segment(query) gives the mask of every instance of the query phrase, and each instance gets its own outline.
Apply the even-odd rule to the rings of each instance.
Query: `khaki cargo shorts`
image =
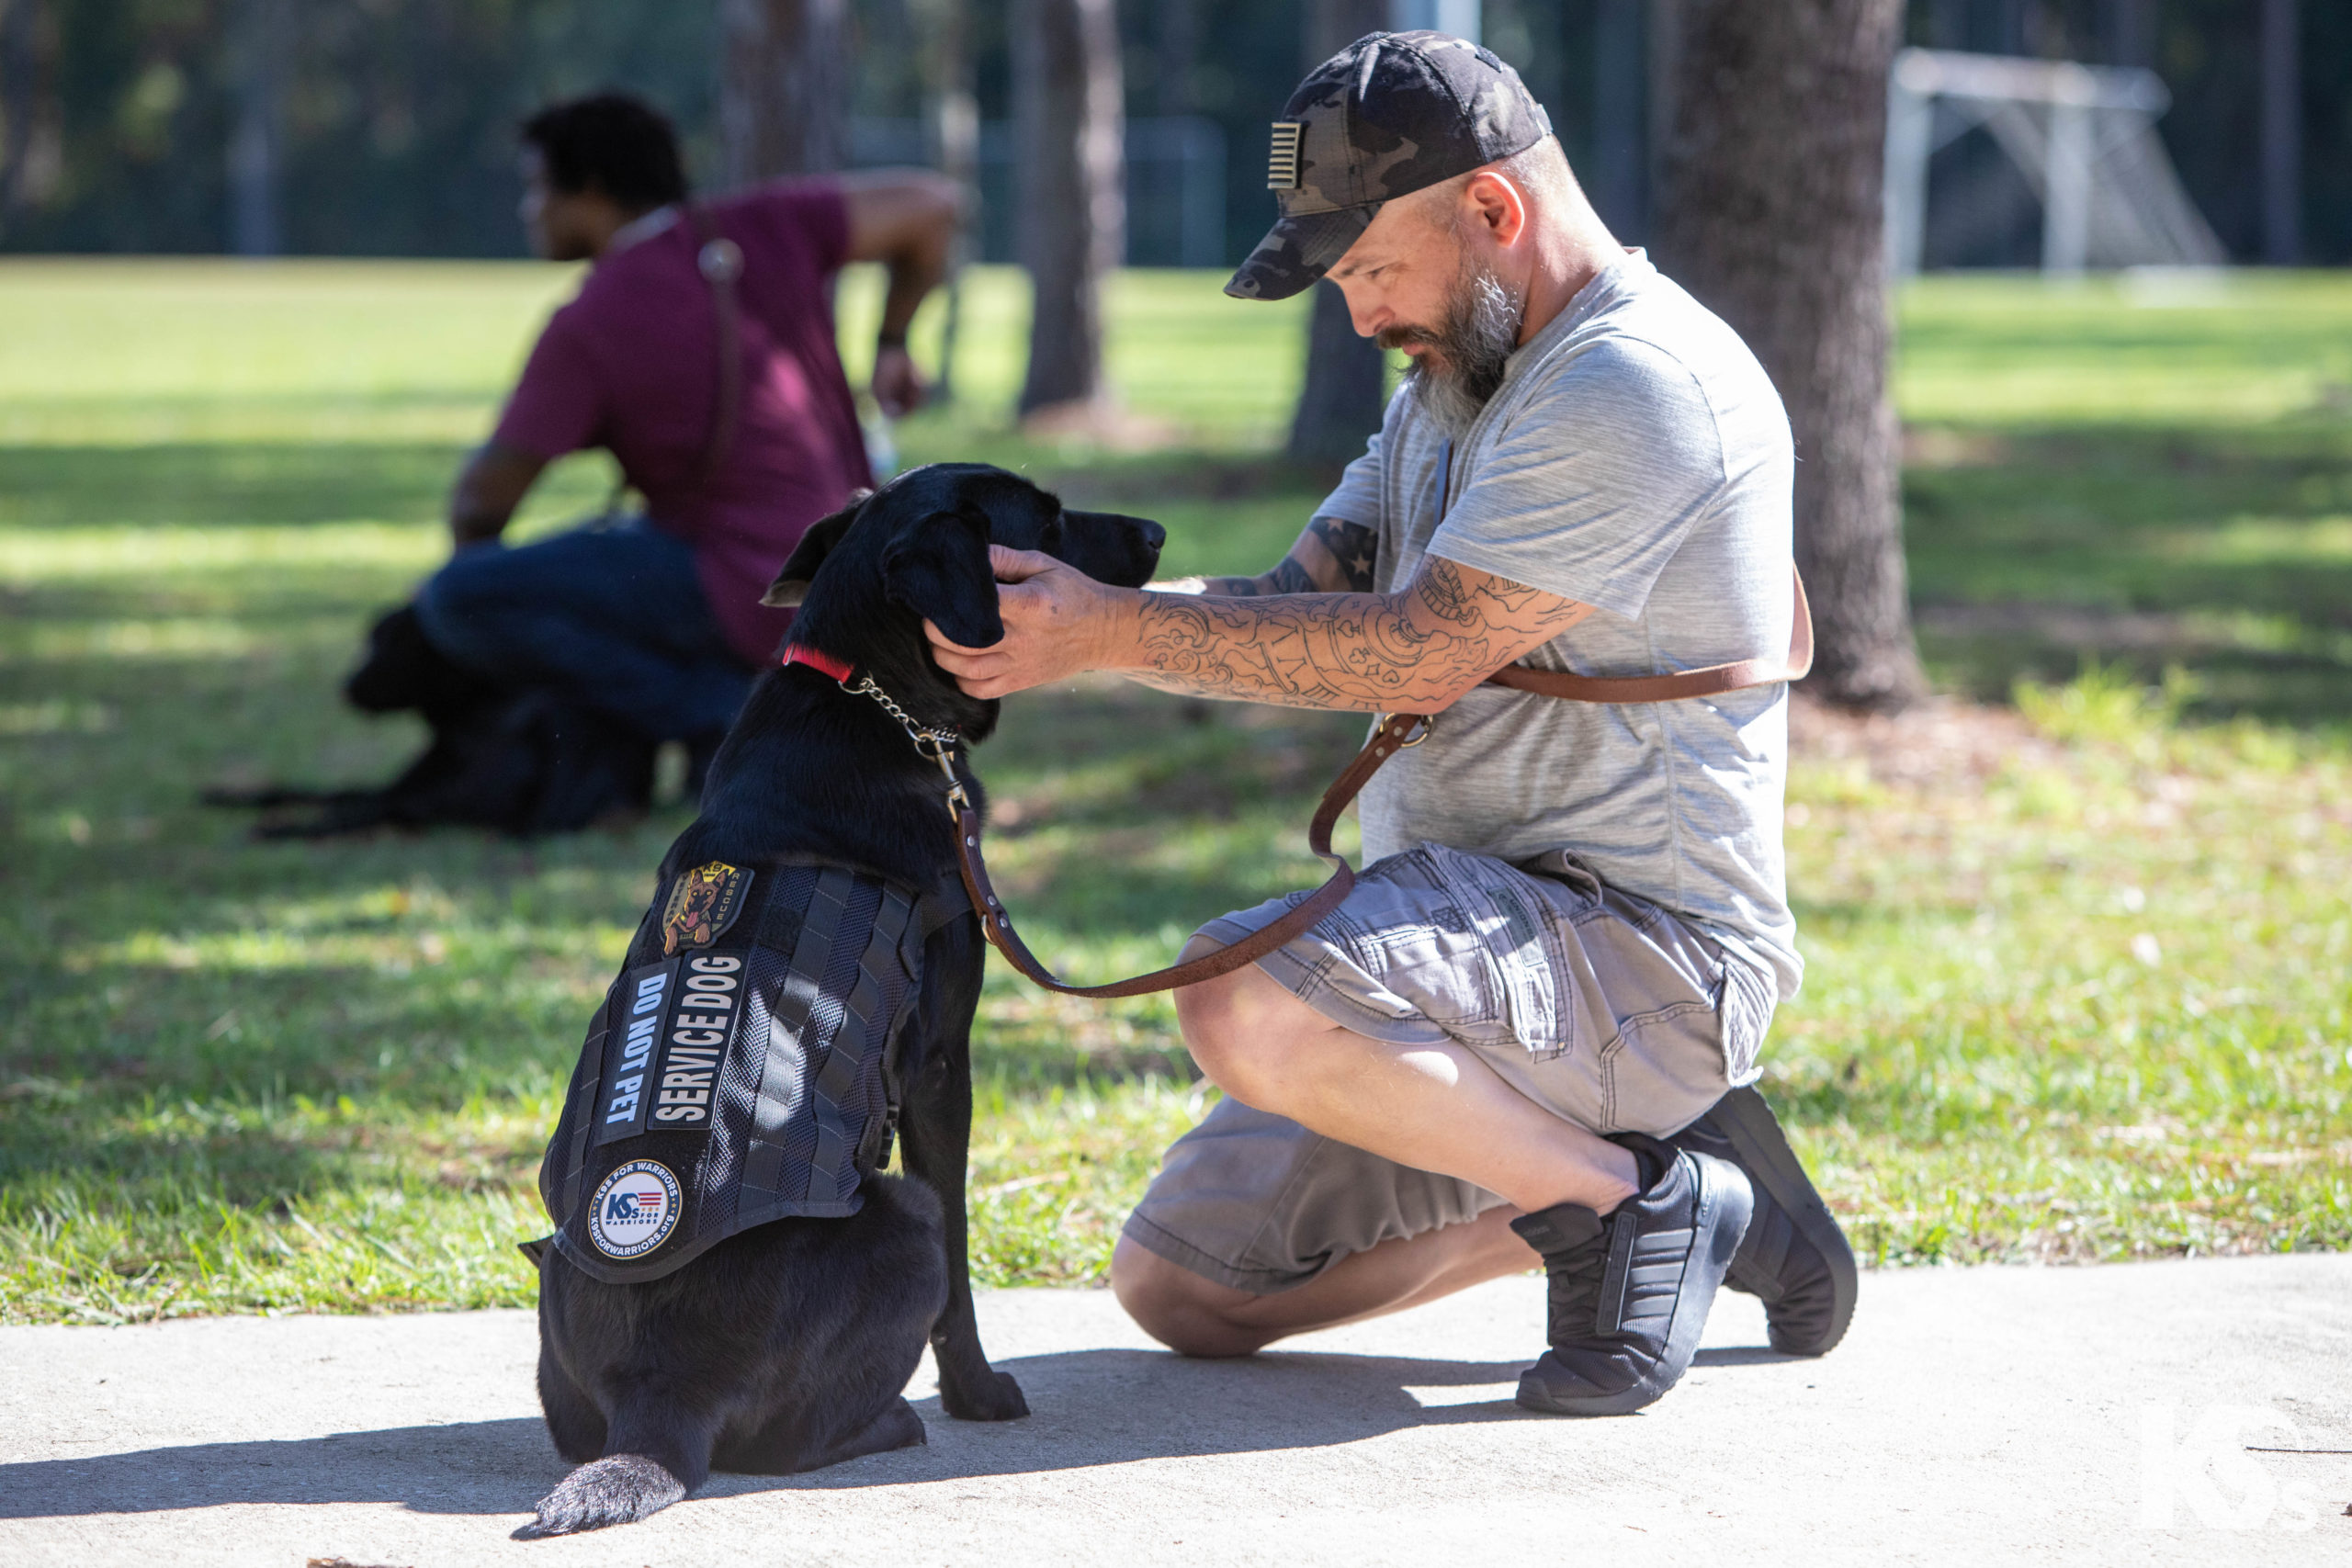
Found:
[[[1700,1116],[1729,1089],[1752,1081],[1776,994],[1770,978],[1696,928],[1646,901],[1605,886],[1572,858],[1559,854],[1522,865],[1426,844],[1368,866],[1341,907],[1258,965],[1318,1012],[1349,1029],[1398,1045],[1457,1042],[1473,1049],[1510,1085],[1566,1120],[1595,1132],[1671,1134]],[[1263,1295],[1302,1285],[1345,1257],[1386,1240],[1473,1219],[1504,1200],[1466,1181],[1398,1165],[1227,1098],[1169,1150],[1159,1173],[1124,1229],[1137,1245],[1215,1281]],[[1302,892],[1208,923],[1201,934],[1228,944],[1306,897]]]

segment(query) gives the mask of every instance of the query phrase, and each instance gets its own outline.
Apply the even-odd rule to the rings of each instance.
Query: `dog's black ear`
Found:
[[[874,492],[867,489],[854,491],[842,509],[809,525],[774,581],[763,596],[761,604],[773,607],[796,607],[802,603],[810,581],[827,556],[834,548]]]
[[[923,514],[907,523],[885,547],[882,570],[888,601],[932,621],[955,642],[967,647],[988,647],[1001,640],[1004,630],[999,615],[997,588],[989,557],[990,525],[986,514],[969,506]]]

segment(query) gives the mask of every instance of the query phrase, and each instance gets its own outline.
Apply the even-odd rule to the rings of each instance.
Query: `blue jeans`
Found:
[[[487,544],[460,551],[423,586],[415,604],[427,638],[451,660],[511,684],[537,687],[612,716],[650,740],[711,739],[729,726],[750,690],[754,674],[728,646],[697,577],[691,547],[638,517],[616,524],[601,522],[516,548]]]

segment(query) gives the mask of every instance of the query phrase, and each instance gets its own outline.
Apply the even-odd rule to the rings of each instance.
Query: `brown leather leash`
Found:
[[[872,696],[902,724],[922,755],[939,763],[948,782],[947,808],[955,823],[958,872],[987,940],[1028,980],[1058,994],[1102,998],[1122,998],[1179,988],[1222,976],[1255,962],[1308,930],[1342,902],[1354,885],[1354,872],[1329,842],[1338,818],[1386,760],[1425,739],[1435,716],[1400,713],[1380,716],[1364,746],[1326,789],[1307,829],[1309,849],[1333,868],[1325,883],[1276,919],[1213,953],[1098,987],[1068,984],[1052,974],[1026,946],[991,883],[984,859],[981,819],[953,764],[960,737],[920,727],[867,677],[850,682],[854,671],[846,662],[800,644],[788,644],[782,662],[807,664],[854,694]],[[1786,657],[1752,659],[1663,675],[1602,678],[1507,666],[1484,682],[1549,697],[1598,704],[1642,704],[1711,696],[1757,685],[1800,679],[1810,671],[1814,652],[1813,626],[1802,579],[1792,569],[1794,615],[1791,648]]]
[[[1019,972],[1038,985],[1061,994],[1095,998],[1121,998],[1178,988],[1227,974],[1251,963],[1308,930],[1343,901],[1354,885],[1354,871],[1329,843],[1337,818],[1386,759],[1424,738],[1429,720],[1425,716],[1398,714],[1382,716],[1365,746],[1326,790],[1309,826],[1309,849],[1333,867],[1330,878],[1290,910],[1241,940],[1208,954],[1134,977],[1101,986],[1071,986],[1054,976],[1029,951],[991,886],[982,853],[980,818],[960,788],[951,793],[950,810],[956,820],[957,866],[986,937]]]

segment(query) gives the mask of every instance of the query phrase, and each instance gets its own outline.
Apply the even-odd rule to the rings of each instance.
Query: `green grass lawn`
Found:
[[[511,1241],[544,1229],[529,1180],[582,1030],[633,928],[679,807],[633,829],[525,845],[463,834],[260,847],[191,799],[209,782],[379,777],[417,742],[414,728],[344,713],[334,692],[366,618],[435,564],[439,497],[568,275],[532,265],[0,265],[0,1321],[110,1321],[199,1311],[523,1303],[532,1280]],[[1905,299],[1900,384],[1909,431],[1908,529],[1925,648],[1946,687],[2021,706],[1949,705],[1894,725],[1807,716],[1792,795],[1792,875],[1812,973],[1775,1026],[1767,1081],[1860,1246],[1886,1262],[2352,1246],[2352,282],[2288,276],[2188,293],[2174,286],[1932,280]],[[981,761],[1002,807],[993,863],[1047,960],[1096,977],[1164,959],[1197,919],[1308,881],[1305,809],[1359,728],[1352,720],[1184,703],[1111,683],[1018,698]],[[1024,441],[1006,429],[1025,306],[1015,278],[988,271],[969,285],[956,407],[900,427],[910,458],[983,456],[1170,524],[1169,570],[1258,570],[1277,557],[1316,498],[1317,479],[1273,459],[1295,384],[1299,311],[1223,301],[1212,276],[1143,273],[1115,281],[1112,371],[1130,405],[1177,433],[1172,448],[1125,456]],[[1204,1110],[1163,998],[1107,1006],[1047,997],[997,968],[983,1004],[974,1168],[979,1272],[993,1281],[1089,1281],[1163,1145]],[[541,529],[594,506],[609,470],[587,457],[560,467],[527,517]],[[863,276],[843,288],[853,343],[876,298]]]

